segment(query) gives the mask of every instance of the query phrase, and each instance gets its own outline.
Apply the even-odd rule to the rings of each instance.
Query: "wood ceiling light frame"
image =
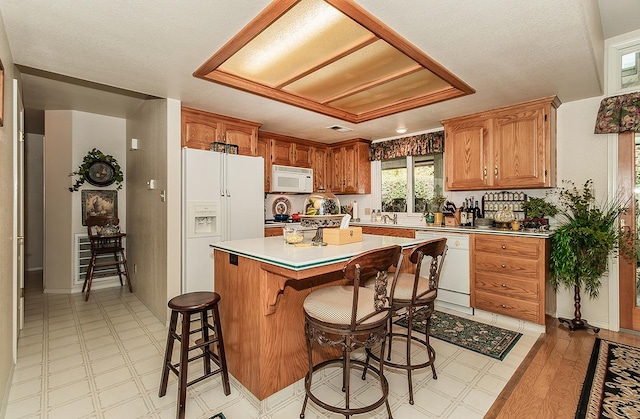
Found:
[[[474,89],[385,25],[356,4],[349,0],[323,0],[373,34],[370,38],[358,45],[349,47],[320,64],[311,66],[275,88],[223,71],[217,68],[302,0],[275,0],[208,60],[193,73],[195,77],[221,84],[353,123],[359,123],[400,112],[475,93]],[[447,83],[449,87],[425,94],[398,101],[390,105],[359,113],[352,113],[327,104],[319,102],[279,89],[292,83],[369,45],[378,40],[384,41],[417,63],[415,67],[366,84],[350,91],[344,92],[322,102],[327,102],[358,93],[418,71],[426,69]]]

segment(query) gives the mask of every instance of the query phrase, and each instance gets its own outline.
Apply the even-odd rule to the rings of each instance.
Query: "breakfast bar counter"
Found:
[[[307,350],[304,335],[304,314],[302,305],[307,295],[318,288],[343,283],[341,268],[349,258],[362,252],[392,245],[401,245],[407,254],[412,247],[422,241],[418,239],[371,235],[364,234],[362,242],[341,245],[313,246],[297,246],[285,243],[282,237],[272,237],[221,242],[209,245],[214,249],[214,290],[221,295],[220,311],[225,349],[229,372],[260,401],[304,377],[308,369]],[[324,359],[338,354],[325,350],[314,351],[314,356]],[[410,264],[405,262],[403,270],[410,268]]]

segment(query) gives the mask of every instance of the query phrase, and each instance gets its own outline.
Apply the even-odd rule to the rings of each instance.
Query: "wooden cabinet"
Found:
[[[396,228],[382,227],[366,226],[362,226],[362,230],[363,234],[368,234],[399,237],[415,238],[415,230],[413,229]]]
[[[260,124],[189,108],[182,107],[182,146],[192,148],[209,150],[212,142],[221,142],[238,146],[238,154],[255,156],[257,153],[257,148],[258,128]]]
[[[270,145],[268,140],[259,137],[257,143],[257,155],[263,157],[264,161],[264,191],[269,192],[271,188],[271,168]]]
[[[331,192],[338,194],[362,194],[371,193],[371,189],[369,151],[369,142],[364,140],[351,140],[332,147],[330,161],[332,165],[333,169],[331,184]]]
[[[312,167],[311,159],[312,145],[304,140],[273,133],[264,132],[260,132],[259,137],[269,142],[270,146],[271,160],[271,164],[308,168]]]
[[[548,284],[549,272],[550,239],[494,235],[472,234],[470,255],[471,271],[471,307],[512,317],[539,324],[544,325],[546,311],[555,311],[555,293],[552,287]]]
[[[313,187],[314,191],[319,191],[323,190],[327,191],[331,191],[331,183],[333,170],[332,165],[332,161],[330,158],[330,150],[326,147],[322,146],[318,146],[312,148],[312,168],[314,172],[314,180]]]
[[[281,227],[265,227],[264,232],[264,237],[283,236],[283,228]]]
[[[445,128],[445,186],[447,190],[475,190],[505,188],[543,188],[556,186],[556,110],[560,103],[556,97],[550,97],[509,107],[441,121]]]

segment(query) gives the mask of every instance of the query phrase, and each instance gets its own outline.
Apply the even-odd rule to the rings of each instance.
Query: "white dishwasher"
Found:
[[[435,231],[416,231],[416,238],[427,241],[428,240],[438,239],[443,237],[447,239],[448,250],[444,262],[439,282],[438,297],[435,304],[445,307],[472,314],[473,310],[470,307],[470,281],[469,258],[469,235],[464,233],[443,233]],[[422,270],[423,275],[428,276],[428,265],[423,265]]]

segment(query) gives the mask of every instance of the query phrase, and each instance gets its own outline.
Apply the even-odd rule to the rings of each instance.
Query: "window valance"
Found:
[[[370,160],[382,160],[408,156],[425,155],[436,153],[442,153],[444,150],[444,131],[433,132],[395,139],[371,144],[370,149]]]
[[[619,133],[631,131],[636,132],[640,132],[640,92],[633,93],[605,98],[601,102],[596,121],[595,132],[597,134]]]

